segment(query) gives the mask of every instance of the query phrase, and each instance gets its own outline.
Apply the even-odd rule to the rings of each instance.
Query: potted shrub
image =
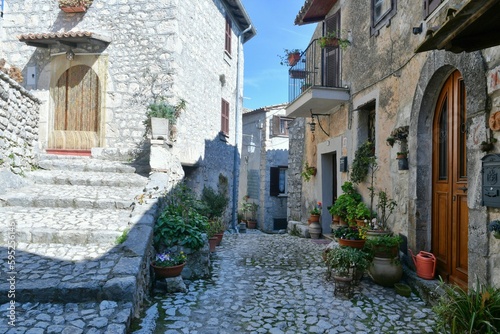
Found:
[[[349,40],[348,39],[344,39],[339,36],[338,36],[336,31],[332,31],[321,37],[317,40],[321,48],[332,47],[339,47],[344,50],[351,44]]]
[[[250,214],[250,218],[247,221],[249,230],[250,229],[255,229],[257,225],[256,213],[258,209],[259,205],[255,203],[247,203],[249,204],[248,208],[250,208],[248,210]]]
[[[347,211],[347,218],[350,223],[351,223],[355,221],[357,225],[363,227],[368,224],[369,220],[370,221],[373,216],[370,209],[368,208],[364,202],[360,202],[355,205],[348,206]]]
[[[366,247],[372,252],[373,256],[377,257],[388,258],[393,258],[398,257],[399,247],[403,240],[399,235],[394,235],[383,235],[368,239],[367,239],[366,243]]]
[[[363,228],[355,226],[341,226],[333,233],[339,244],[341,246],[356,248],[361,249],[364,247],[366,241],[365,239],[364,232]]]
[[[309,165],[307,161],[304,165],[303,171],[301,172],[301,176],[303,177],[306,182],[310,181],[311,177],[316,175],[317,174],[317,170],[316,167],[310,166]]]
[[[154,270],[156,278],[162,278],[175,277],[180,275],[186,263],[187,257],[183,251],[177,252],[165,251],[157,254],[156,253],[155,260],[150,264]]]
[[[493,236],[497,239],[500,239],[500,220],[492,220],[488,225],[488,230],[492,232],[493,232]]]
[[[300,60],[302,51],[299,49],[284,49],[284,53],[283,55],[279,55],[277,56],[281,59],[280,64],[283,65],[287,65],[291,67],[297,64],[298,61]]]
[[[361,202],[361,196],[356,190],[351,182],[346,182],[341,186],[343,193],[335,201],[335,203],[329,208],[329,212],[334,216],[338,216],[341,221],[347,221],[348,212],[348,208],[353,206],[357,206],[358,203]]]
[[[88,8],[92,4],[93,0],[58,0],[60,9],[64,11],[65,12],[72,13],[81,12],[85,12]]]
[[[156,119],[158,123],[163,127],[168,128],[169,136],[172,137],[172,132],[176,132],[170,128],[176,125],[176,121],[180,114],[186,107],[186,101],[182,99],[180,101],[177,105],[172,105],[166,102],[164,97],[158,97],[154,102],[150,103],[147,107],[146,118],[143,123],[146,128],[146,134],[151,132],[152,120]]]

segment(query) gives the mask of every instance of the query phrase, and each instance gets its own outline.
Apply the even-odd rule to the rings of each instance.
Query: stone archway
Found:
[[[427,250],[431,249],[432,179],[432,123],[438,95],[444,82],[454,70],[459,70],[464,79],[466,90],[467,123],[469,131],[467,136],[469,188],[468,206],[469,210],[469,231],[486,221],[486,209],[480,206],[480,197],[478,193],[480,189],[480,152],[474,142],[478,140],[478,129],[484,133],[485,118],[487,113],[487,95],[485,70],[481,52],[455,54],[443,51],[433,51],[428,54],[428,58],[422,67],[414,95],[410,121],[409,140],[408,144],[410,152],[416,152],[416,156],[410,165],[409,194],[409,209],[408,244],[414,250]],[[478,261],[479,249],[477,255],[469,254],[469,262]],[[471,244],[480,244],[472,235],[469,239],[469,250]]]

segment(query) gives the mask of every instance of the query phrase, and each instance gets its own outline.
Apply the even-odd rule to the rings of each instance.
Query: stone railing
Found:
[[[0,167],[8,168],[13,172],[17,174],[21,174],[26,171],[30,170],[32,166],[36,164],[35,158],[38,147],[38,128],[40,101],[7,75],[0,71]]]

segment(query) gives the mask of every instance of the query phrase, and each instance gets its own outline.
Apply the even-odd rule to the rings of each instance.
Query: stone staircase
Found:
[[[135,198],[143,193],[148,181],[147,177],[135,173],[135,168],[122,163],[83,157],[53,156],[45,155],[39,162],[40,169],[27,173],[27,185],[0,195],[0,214],[2,225],[10,227],[0,229],[1,253],[6,254],[15,228],[15,263],[12,267],[6,255],[0,258],[1,277],[16,275],[16,302],[46,302],[73,303],[108,300],[135,302],[148,267],[147,253],[152,232],[152,225],[154,214],[152,206],[138,204]],[[4,279],[0,284],[0,303],[8,303],[9,284]],[[120,244],[116,240],[124,234],[128,235],[127,240]]]

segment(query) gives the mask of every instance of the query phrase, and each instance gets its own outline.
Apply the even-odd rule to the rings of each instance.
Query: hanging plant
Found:
[[[304,179],[306,182],[310,181],[311,177],[316,175],[317,171],[316,167],[310,166],[309,166],[307,162],[304,165],[303,171],[302,171],[301,175]]]

